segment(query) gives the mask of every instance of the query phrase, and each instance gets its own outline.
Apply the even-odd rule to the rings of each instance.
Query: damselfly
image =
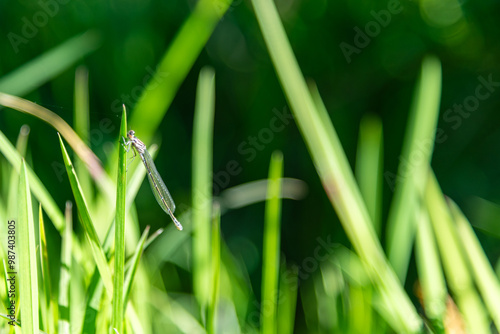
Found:
[[[138,153],[145,167],[148,174],[148,179],[153,193],[160,207],[168,214],[169,214],[175,225],[178,230],[182,230],[183,227],[173,214],[175,210],[175,204],[166,186],[158,172],[151,156],[147,150],[145,144],[135,136],[135,131],[131,130],[127,132],[128,141],[123,138],[124,143],[127,148],[127,152],[130,150],[130,144],[133,148],[134,158]]]

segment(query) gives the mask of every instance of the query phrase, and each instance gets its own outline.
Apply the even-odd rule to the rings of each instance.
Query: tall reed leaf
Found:
[[[387,225],[387,246],[389,259],[401,281],[405,281],[409,261],[416,231],[416,223],[415,218],[418,211],[418,204],[417,200],[423,193],[433,149],[437,122],[439,113],[441,89],[441,63],[435,56],[428,56],[423,60],[420,77],[415,91],[401,155],[399,159],[400,163],[397,176],[386,172],[385,179],[390,182],[390,188],[395,191],[389,214]]]
[[[38,294],[38,277],[36,257],[36,251],[37,247],[35,239],[35,227],[33,217],[31,196],[25,159],[23,159],[21,165],[19,190],[18,223],[18,235],[17,235],[19,262],[17,269],[18,275],[20,282],[19,290],[20,295],[21,323],[23,333],[34,333],[39,331]]]
[[[263,248],[263,257],[261,309],[261,333],[266,334],[270,334],[277,333],[278,327],[277,319],[278,299],[278,283],[280,264],[280,239],[281,235],[280,230],[281,208],[281,180],[283,173],[283,156],[281,152],[275,151],[272,155],[269,169],[267,198],[266,203]]]
[[[117,184],[116,206],[115,227],[115,257],[114,261],[115,265],[114,277],[113,300],[112,327],[119,333],[123,333],[124,296],[123,288],[124,284],[125,245],[125,223],[126,209],[125,205],[126,193],[126,151],[125,146],[120,144],[119,146]],[[123,106],[123,110],[119,137],[118,139],[120,143],[127,135],[127,118],[125,106]]]
[[[210,228],[212,209],[212,157],[213,129],[215,102],[215,72],[209,68],[203,68],[200,73],[198,83],[196,99],[194,122],[193,154],[192,159],[193,172],[192,211],[193,237],[193,278],[194,292],[204,312],[210,300],[210,289],[209,282],[211,282],[210,259]]]

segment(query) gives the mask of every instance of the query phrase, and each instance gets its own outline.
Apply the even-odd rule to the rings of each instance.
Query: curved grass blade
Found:
[[[109,178],[96,155],[92,151],[80,138],[70,126],[58,115],[48,109],[37,104],[22,98],[0,92],[0,105],[2,105],[36,117],[46,122],[58,131],[68,142],[75,152],[86,164],[92,176],[96,182],[97,187],[106,195],[106,199],[110,200],[114,199],[113,183]]]
[[[111,299],[113,295],[113,288],[111,275],[104,251],[99,240],[89,213],[89,210],[84,197],[73,166],[60,135],[59,134],[59,139],[64,162],[74,197],[80,219],[84,229],[86,237],[91,247],[92,253],[104,285]]]
[[[34,333],[39,331],[38,292],[38,277],[36,257],[36,246],[31,197],[26,164],[23,158],[21,165],[19,192],[18,222],[19,226],[17,239],[19,256],[18,277],[20,281],[20,306],[22,318],[22,328],[24,333]]]

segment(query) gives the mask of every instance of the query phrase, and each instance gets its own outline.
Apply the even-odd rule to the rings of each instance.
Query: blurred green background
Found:
[[[500,167],[500,63],[498,1],[463,2],[450,0],[333,2],[322,0],[277,0],[276,4],[303,74],[316,82],[350,163],[354,169],[360,120],[367,114],[376,114],[382,119],[384,131],[384,172],[396,173],[412,95],[424,54],[436,54],[442,62],[443,83],[439,121],[440,140],[436,141],[432,164],[445,194],[456,200],[474,225],[491,216],[481,209],[479,197],[499,204]],[[309,189],[302,201],[283,200],[281,251],[288,263],[300,263],[313,254],[319,237],[331,236],[333,242],[350,245],[325,193],[297,126],[291,121],[269,139],[262,137],[262,129],[269,128],[277,113],[290,113],[250,3],[235,0],[219,23],[180,87],[153,140],[160,144],[157,166],[177,204],[179,212],[191,205],[191,156],[194,104],[199,70],[208,64],[216,73],[216,97],[214,139],[214,196],[230,187],[267,177],[271,153],[278,148],[284,154],[284,176],[303,180]],[[85,64],[89,73],[91,148],[105,164],[112,152],[119,128],[122,102],[131,111],[174,37],[195,6],[196,1],[90,1],[71,0],[67,1],[0,1],[0,80],[45,52],[88,30],[98,39],[96,48],[41,85],[22,92],[21,96],[51,110],[72,125],[75,68]],[[56,131],[40,120],[4,107],[0,112],[0,130],[14,142],[22,125],[28,123],[31,129],[29,151],[32,166],[60,207],[73,196],[63,169]],[[254,291],[260,291],[264,203],[259,203],[224,213],[221,222],[222,236],[235,256],[245,263]],[[171,223],[154,199],[145,181],[136,200],[140,226],[152,225],[153,230]],[[355,47],[361,31],[388,6],[399,8],[367,42],[347,57],[342,49],[343,42]],[[484,248],[492,260],[496,260],[500,251],[498,239],[480,232]],[[232,159],[241,166],[241,172],[223,183],[221,174]],[[383,222],[386,218],[392,193],[390,184],[384,179]],[[296,320],[297,328],[305,328],[304,306],[299,294]],[[492,82],[487,98],[472,100],[484,80]],[[30,29],[40,11],[51,14],[45,23]],[[415,274],[411,268],[407,288],[412,291]],[[454,105],[473,103],[463,112],[457,112]],[[20,95],[4,85],[2,92]],[[181,288],[188,292],[191,284],[185,281]],[[258,141],[251,152],[253,137]],[[33,78],[25,77],[27,87]]]

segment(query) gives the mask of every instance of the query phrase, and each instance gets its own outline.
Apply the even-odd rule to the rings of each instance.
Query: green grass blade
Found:
[[[383,178],[383,150],[382,125],[381,121],[377,116],[371,115],[367,115],[361,120],[357,151],[355,175],[368,210],[378,236],[381,236],[382,193],[383,186],[382,182]]]
[[[422,322],[409,298],[386,259],[367,210],[355,181],[353,174],[334,128],[322,103],[315,104],[301,73],[275,6],[273,2],[268,0],[252,0],[259,24],[276,71],[298,126],[306,143],[313,161],[327,194],[339,217],[345,231],[373,281],[388,297],[388,302],[392,305],[395,312],[394,316],[406,333],[421,332]]]
[[[19,258],[18,275],[20,282],[19,290],[20,296],[21,322],[22,328],[24,333],[34,333],[39,331],[38,294],[38,275],[37,271],[35,231],[32,208],[31,196],[26,165],[24,158],[21,164],[19,193],[18,222],[19,226],[17,239],[18,243],[18,254]]]
[[[133,111],[130,123],[131,128],[141,135],[141,139],[148,145],[171,103],[178,89],[205,45],[219,21],[233,0],[199,0],[190,16],[183,24],[157,68],[156,73],[145,88]]]
[[[281,193],[281,180],[283,173],[283,156],[281,152],[275,150],[271,157],[269,172],[269,179],[265,215],[264,237],[263,244],[263,257],[261,311],[261,333],[266,334],[277,333],[278,328],[277,324],[278,286],[278,282],[280,263],[280,237],[281,201],[280,197]]]
[[[50,333],[55,333],[55,324],[57,317],[58,319],[57,312],[54,295],[52,292],[50,271],[49,268],[49,259],[47,247],[47,242],[45,230],[45,225],[43,217],[42,205],[40,202],[39,209],[39,234],[40,242],[39,242],[41,250],[40,252],[41,272],[41,277],[43,281],[43,289],[45,297],[45,305],[42,306],[42,310],[45,310],[45,314],[44,321],[46,331]]]
[[[130,258],[130,263],[129,267],[125,281],[124,290],[124,306],[125,308],[129,299],[131,289],[139,263],[139,261],[143,252],[144,246],[148,236],[150,228],[151,227],[147,226],[144,231],[139,241],[136,249],[131,259]]]
[[[72,38],[32,60],[16,70],[0,78],[0,91],[9,94],[21,96],[34,90],[58,75],[71,66],[78,60],[88,54],[97,49],[99,42],[99,35],[94,31],[89,31]]]
[[[211,288],[211,299],[208,307],[207,326],[207,333],[213,334],[221,332],[218,329],[218,317],[219,297],[220,279],[221,257],[220,225],[220,209],[218,206],[214,206],[214,212],[212,221],[211,238],[211,267],[212,271]]]
[[[449,201],[453,215],[457,224],[457,228],[461,244],[463,245],[464,253],[474,276],[474,279],[498,331],[500,328],[500,283],[476,235],[467,219],[457,205],[453,202]]]
[[[428,213],[421,207],[416,218],[418,226],[416,238],[415,253],[416,262],[422,293],[422,298],[426,316],[428,317],[432,324],[436,334],[444,333],[444,318],[446,310],[447,294],[447,289],[439,254],[429,218]]]
[[[90,129],[89,112],[88,74],[88,70],[83,66],[81,66],[76,69],[75,76],[74,109],[74,127],[75,131],[85,144],[89,145],[89,133]],[[88,199],[92,202],[93,196],[91,178],[90,174],[83,161],[79,158],[75,158],[75,168],[82,187],[83,192]]]
[[[59,298],[58,302],[59,308],[58,333],[65,334],[70,334],[70,288],[71,276],[72,254],[72,235],[73,231],[72,214],[72,203],[67,200],[65,214],[66,222],[64,234],[62,235],[61,258],[61,262],[59,282]]]
[[[62,234],[64,227],[64,217],[52,197],[43,184],[30,167],[26,165],[27,173],[28,174],[30,187],[38,201],[42,204],[51,220],[58,231]],[[20,155],[0,130],[0,151],[7,159],[12,166],[18,171],[20,170],[22,157]]]
[[[115,265],[114,278],[113,301],[112,328],[122,334],[123,332],[124,298],[124,275],[125,253],[125,223],[126,209],[125,205],[126,193],[126,150],[124,145],[119,145],[118,165],[117,186],[116,206],[115,229],[115,257],[114,261]],[[127,125],[126,110],[124,105],[123,109],[119,140],[121,141],[121,137],[126,138],[127,134]]]
[[[112,293],[113,289],[110,270],[103,250],[94,227],[94,224],[90,216],[88,207],[84,197],[72,163],[67,152],[61,137],[59,135],[60,144],[63,157],[70,183],[81,222],[85,231],[85,235],[90,245],[93,256],[102,279],[109,296],[112,297]]]
[[[423,61],[419,80],[417,84],[403,144],[402,152],[399,158],[400,162],[396,176],[385,173],[386,180],[395,191],[388,218],[387,227],[387,243],[388,257],[401,282],[405,281],[416,231],[415,216],[418,211],[417,200],[423,193],[427,177],[428,167],[431,161],[440,104],[442,74],[440,60],[433,56],[427,56]]]
[[[430,216],[435,237],[436,238],[448,284],[467,325],[468,332],[473,333],[490,333],[488,321],[484,307],[475,289],[471,275],[463,254],[463,247],[458,237],[451,213],[434,174],[430,171],[425,192],[425,203]]]
[[[215,72],[209,68],[203,68],[200,72],[197,90],[194,120],[194,130],[192,163],[193,169],[192,182],[193,186],[192,197],[193,251],[193,279],[194,293],[204,313],[210,299],[210,293],[211,289],[209,285],[211,281],[210,258],[210,226],[212,210],[212,176],[213,129],[215,102]]]

